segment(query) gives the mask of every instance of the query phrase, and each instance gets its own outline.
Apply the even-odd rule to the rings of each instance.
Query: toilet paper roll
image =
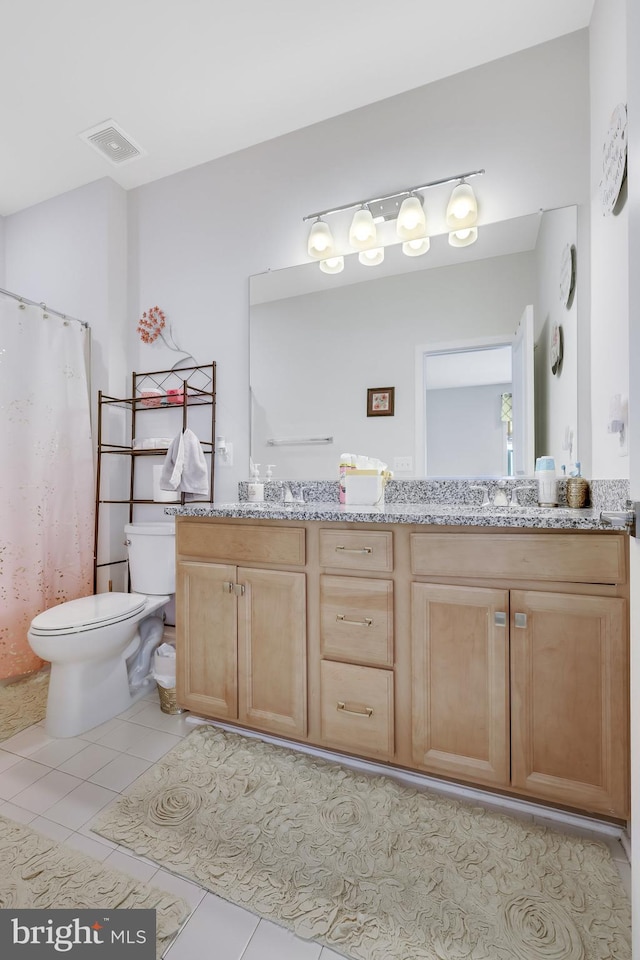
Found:
[[[160,480],[162,473],[163,465],[153,466],[153,498],[154,502],[171,503],[180,502],[180,494],[174,491],[169,491],[161,489],[160,484]]]

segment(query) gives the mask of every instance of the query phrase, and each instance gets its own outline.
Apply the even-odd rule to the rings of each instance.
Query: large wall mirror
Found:
[[[273,476],[292,479],[336,479],[341,452],[364,454],[384,460],[398,477],[447,476],[496,476],[531,472],[533,456],[553,455],[559,465],[577,460],[577,299],[575,295],[577,208],[567,207],[480,227],[477,243],[465,248],[450,248],[446,236],[432,238],[430,251],[422,257],[404,257],[400,245],[385,248],[385,263],[373,268],[359,263],[356,255],[345,258],[345,271],[336,275],[323,274],[315,262],[258,275],[250,279],[251,458],[257,463],[275,465]],[[509,423],[505,397],[514,392],[508,357],[501,356],[502,363],[489,363],[489,352],[510,345],[527,307],[531,316],[535,374],[530,427],[536,436],[525,466],[515,467],[513,451],[521,436],[515,420]],[[393,388],[393,415],[367,408],[371,388]],[[429,361],[447,354],[447,371],[429,374]],[[486,456],[489,446],[498,450],[493,460]],[[487,350],[485,357],[469,357]]]

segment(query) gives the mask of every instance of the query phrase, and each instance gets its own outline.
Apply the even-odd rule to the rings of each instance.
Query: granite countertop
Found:
[[[403,523],[430,525],[473,526],[530,529],[552,529],[612,531],[612,527],[601,522],[599,510],[587,509],[493,506],[484,507],[462,504],[393,502],[381,507],[347,506],[338,503],[320,501],[301,504],[270,501],[259,502],[237,501],[239,502],[207,504],[197,503],[165,508],[165,514],[179,516],[237,518],[334,522]]]

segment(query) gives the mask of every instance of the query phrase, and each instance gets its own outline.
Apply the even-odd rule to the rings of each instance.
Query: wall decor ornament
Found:
[[[550,360],[551,370],[554,375],[559,375],[561,371],[563,358],[563,336],[562,327],[557,323],[553,325],[550,348]]]
[[[395,396],[395,387],[380,387],[378,388],[369,388],[367,391],[367,416],[394,416]]]
[[[173,336],[171,326],[166,320],[166,314],[156,305],[145,310],[138,322],[137,331],[142,342],[150,345],[160,338],[165,346],[172,351],[183,354],[182,358],[173,365],[172,369],[176,369],[187,360],[191,360],[194,364],[198,364],[193,356],[179,347]]]
[[[627,171],[627,110],[625,104],[621,103],[615,107],[611,117],[608,130],[603,144],[602,177],[600,184],[600,197],[604,215],[610,215],[614,212]]]
[[[559,285],[560,299],[564,306],[569,308],[571,304],[575,288],[576,270],[576,247],[572,244],[566,244],[561,254],[560,269],[560,278]]]

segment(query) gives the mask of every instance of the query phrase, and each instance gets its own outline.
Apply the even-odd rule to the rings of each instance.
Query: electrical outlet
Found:
[[[217,459],[220,466],[227,467],[233,466],[233,446],[232,442],[226,441],[224,450],[218,452]]]
[[[413,472],[413,456],[405,456],[403,457],[395,457],[393,463],[393,468],[394,472]]]

